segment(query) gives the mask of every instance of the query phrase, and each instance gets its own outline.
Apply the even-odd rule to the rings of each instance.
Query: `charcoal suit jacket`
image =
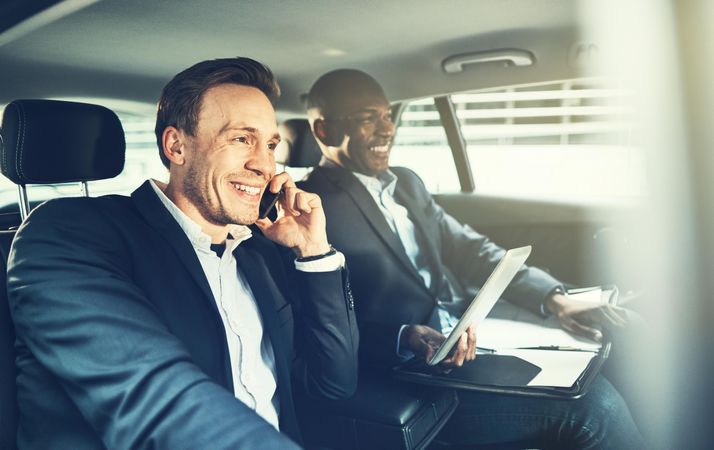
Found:
[[[129,196],[111,196],[52,200],[33,210],[18,232],[9,257],[8,284],[9,301],[17,335],[18,399],[20,410],[18,447],[43,449],[148,448],[175,449],[296,448],[300,438],[293,401],[293,388],[303,388],[311,394],[334,399],[350,396],[356,387],[358,335],[345,270],[317,273],[297,272],[289,255],[254,229],[253,235],[234,250],[238,266],[253,293],[274,352],[281,434],[235,397],[225,331],[209,285],[191,243],[147,182]]]
[[[403,324],[427,324],[433,317],[437,299],[444,299],[443,293],[449,289],[444,284],[449,279],[457,297],[470,301],[499,261],[505,250],[471,228],[461,224],[438,205],[426,189],[421,179],[412,170],[392,166],[392,171],[398,178],[394,193],[395,201],[405,207],[420,239],[420,251],[424,253],[433,282],[427,287],[407,255],[398,236],[392,231],[373,198],[361,182],[349,171],[341,167],[320,165],[298,184],[304,190],[316,193],[321,197],[327,219],[328,239],[344,253],[348,261],[361,335],[360,356],[367,364],[388,365],[397,362],[396,343],[399,330]],[[518,273],[504,294],[504,298],[536,311],[549,293],[561,283],[538,268],[524,266]],[[466,308],[464,301],[444,306],[458,316]]]

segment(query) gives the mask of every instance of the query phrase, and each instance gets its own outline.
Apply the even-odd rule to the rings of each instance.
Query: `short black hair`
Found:
[[[196,130],[200,110],[203,97],[206,91],[215,86],[223,84],[235,84],[254,87],[263,92],[274,106],[280,95],[280,89],[272,72],[268,67],[255,60],[244,57],[236,57],[202,61],[179,73],[163,88],[158,105],[155,133],[162,163],[169,169],[170,163],[163,151],[162,138],[164,130],[170,126],[180,129],[193,136]]]
[[[328,116],[336,111],[340,111],[347,98],[352,97],[376,93],[386,97],[381,86],[373,77],[366,73],[355,69],[337,69],[323,75],[314,83],[309,92],[306,99],[308,109],[316,109],[326,116]]]

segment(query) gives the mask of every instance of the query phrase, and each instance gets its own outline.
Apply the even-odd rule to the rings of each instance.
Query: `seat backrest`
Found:
[[[10,314],[6,286],[6,265],[10,247],[15,231],[0,231],[0,289],[0,449],[14,449],[15,445],[17,422],[17,404],[15,384],[16,372],[14,349],[15,333]]]
[[[15,100],[5,108],[0,133],[0,167],[2,174],[18,185],[81,182],[114,177],[122,171],[124,163],[125,142],[123,129],[116,114],[104,107],[80,103],[44,100]],[[16,383],[17,372],[14,347],[16,338],[8,301],[6,272],[9,253],[15,230],[4,228],[0,235],[0,449],[15,449],[18,419]],[[4,215],[0,225],[14,228],[18,223],[16,214]]]
[[[298,168],[311,168],[317,166],[321,158],[322,154],[321,150],[311,131],[309,123],[307,119],[296,118],[287,120],[282,123],[279,128],[282,140],[278,149],[276,149],[276,161],[289,167]]]

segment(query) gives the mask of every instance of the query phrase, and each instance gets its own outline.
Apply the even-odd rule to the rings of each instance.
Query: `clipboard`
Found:
[[[413,359],[393,367],[392,376],[400,380],[434,386],[501,394],[557,399],[577,399],[585,395],[609,356],[612,344],[606,337],[600,349],[590,361],[571,387],[540,386],[531,386],[527,384],[541,372],[541,368],[525,360],[513,355],[481,354],[474,360],[466,363],[461,367],[444,374],[433,373],[434,368],[429,366],[423,361]],[[609,291],[608,302],[614,306],[617,302],[618,292],[616,286],[602,286],[603,291]]]
[[[427,363],[430,367],[436,365],[445,358],[457,342],[460,336],[470,325],[477,325],[484,320],[531,253],[531,245],[507,250],[482,287],[467,308],[452,331],[435,352],[433,356]]]

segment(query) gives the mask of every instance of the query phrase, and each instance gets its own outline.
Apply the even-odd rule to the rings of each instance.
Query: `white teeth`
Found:
[[[371,147],[370,150],[371,151],[375,153],[385,153],[389,150],[389,146],[388,146],[384,145],[386,146],[381,146]]]
[[[238,190],[243,191],[251,195],[258,195],[260,191],[260,188],[256,187],[248,186],[236,183],[232,183],[233,186]]]

